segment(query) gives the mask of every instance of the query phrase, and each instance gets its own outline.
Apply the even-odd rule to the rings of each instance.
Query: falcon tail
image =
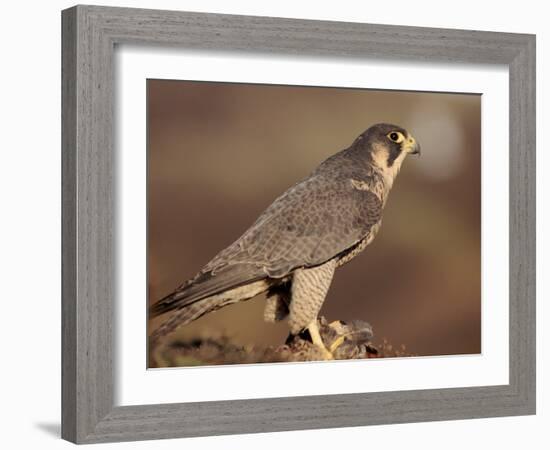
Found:
[[[155,344],[159,339],[175,330],[179,326],[187,324],[207,313],[223,307],[240,301],[247,300],[267,290],[269,286],[265,273],[248,265],[227,266],[214,275],[207,273],[202,274],[177,290],[155,303],[149,310],[149,317],[153,318],[168,312],[175,310],[173,315],[150,335],[150,345]]]

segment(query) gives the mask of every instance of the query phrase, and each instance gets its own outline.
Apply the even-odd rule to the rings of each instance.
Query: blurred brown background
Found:
[[[395,345],[405,344],[408,351],[418,355],[481,353],[481,270],[480,266],[481,222],[480,146],[481,104],[479,95],[452,94],[156,80],[148,80],[148,299],[151,304],[197,273],[215,254],[240,236],[278,195],[311,172],[323,159],[348,146],[361,132],[376,122],[391,122],[408,129],[422,145],[421,158],[408,157],[390,195],[379,235],[361,256],[338,270],[321,313],[329,320],[364,319],[374,327],[375,343],[385,338]],[[286,323],[268,324],[263,322],[264,296],[225,308],[177,330],[182,338],[209,333],[226,333],[240,344],[282,344],[288,333]],[[150,323],[150,332],[165,318],[159,317]]]

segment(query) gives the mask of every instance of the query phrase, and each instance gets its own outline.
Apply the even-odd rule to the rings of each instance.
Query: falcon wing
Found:
[[[270,277],[283,277],[297,267],[311,267],[324,263],[357,244],[381,218],[382,204],[378,197],[369,190],[357,189],[349,178],[331,179],[322,175],[317,175],[297,184],[282,195],[260,216],[256,222],[242,237],[212,260],[203,270],[216,272],[220,268],[234,264],[250,264],[261,269]]]

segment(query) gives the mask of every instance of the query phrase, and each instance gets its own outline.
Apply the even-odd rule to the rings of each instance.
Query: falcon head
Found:
[[[383,123],[374,125],[369,128],[358,138],[362,151],[367,152],[373,165],[377,168],[385,175],[393,179],[397,174],[405,157],[409,154],[420,155],[420,146],[414,137],[406,130],[396,125],[390,124]]]

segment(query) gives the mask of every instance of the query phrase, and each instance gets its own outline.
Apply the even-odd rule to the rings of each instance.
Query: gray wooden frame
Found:
[[[62,438],[79,443],[166,438],[305,429],[531,414],[535,413],[535,41],[534,35],[317,21],[88,6],[76,6],[62,12],[62,227]],[[113,55],[115,45],[125,43],[182,47],[203,50],[218,50],[357,58],[375,57],[424,61],[505,64],[510,68],[510,380],[508,385],[392,392],[133,406],[114,406],[113,395],[114,222]]]

